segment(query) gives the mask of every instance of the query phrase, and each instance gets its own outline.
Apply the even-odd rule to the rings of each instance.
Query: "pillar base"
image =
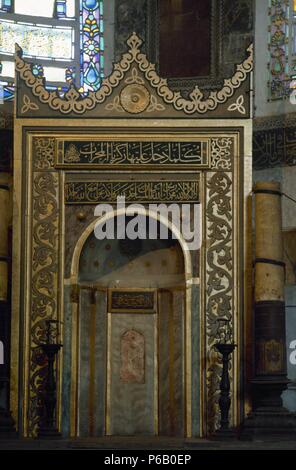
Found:
[[[296,415],[283,408],[271,410],[258,410],[251,413],[246,419],[243,425],[240,437],[243,440],[251,440],[260,438],[288,440],[295,439],[296,435]]]
[[[287,389],[288,379],[280,376],[274,377],[257,378],[252,381],[252,393],[254,410],[246,419],[243,425],[240,439],[251,440],[257,438],[268,438],[290,439],[296,437],[296,414],[290,412],[282,406],[282,400],[281,395],[283,391]]]
[[[253,408],[255,412],[256,411],[280,410],[284,408],[282,408],[282,400],[281,396],[283,392],[287,389],[287,386],[290,382],[286,376],[268,376],[266,377],[259,377],[251,381],[252,389]]]
[[[10,412],[2,408],[0,408],[0,439],[15,438],[13,439],[17,438],[17,433],[15,427],[15,423],[12,417]]]

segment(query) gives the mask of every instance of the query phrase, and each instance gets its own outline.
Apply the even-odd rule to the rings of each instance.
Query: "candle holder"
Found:
[[[43,401],[43,419],[39,429],[38,436],[40,438],[57,438],[61,437],[61,433],[57,430],[56,415],[56,384],[54,367],[55,359],[62,346],[58,341],[58,329],[54,334],[53,325],[58,326],[58,322],[53,320],[45,321],[47,326],[46,331],[46,343],[40,345],[47,358],[47,372],[44,390]]]
[[[215,344],[215,348],[222,356],[222,371],[220,385],[220,392],[219,405],[221,416],[220,423],[220,427],[215,433],[214,437],[220,439],[234,438],[236,435],[234,429],[229,427],[229,412],[231,404],[230,391],[229,365],[232,353],[236,346],[233,341],[230,325],[230,320],[226,319],[219,319],[218,322],[220,323],[219,332],[219,341]]]

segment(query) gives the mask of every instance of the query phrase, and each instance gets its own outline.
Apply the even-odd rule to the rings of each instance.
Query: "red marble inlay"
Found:
[[[132,383],[145,384],[145,340],[144,335],[134,330],[128,330],[122,335],[121,340],[121,356],[120,379],[122,383]]]

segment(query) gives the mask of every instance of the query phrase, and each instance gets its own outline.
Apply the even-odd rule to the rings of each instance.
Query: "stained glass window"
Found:
[[[38,76],[45,76],[49,88],[58,83],[58,87],[74,82],[85,93],[99,88],[104,75],[104,45],[103,0],[0,0],[0,94],[4,85],[4,99],[12,99],[13,95],[14,66],[13,57],[16,42],[23,50],[24,56],[30,57],[34,65],[34,73]],[[39,22],[32,23],[32,17],[40,17]],[[80,36],[80,41],[75,42]],[[11,13],[7,17],[6,13]]]
[[[75,0],[67,0],[67,17],[71,17],[70,18],[75,16]]]
[[[66,0],[56,0],[55,5],[55,16],[58,18],[65,18],[67,15]]]
[[[1,9],[5,11],[10,12],[12,11],[13,5],[12,0],[0,0],[0,5]]]
[[[269,95],[269,100],[281,100],[289,97],[291,93],[291,80],[296,78],[296,0],[269,0],[269,15],[270,19],[269,36],[269,49],[270,53],[269,72],[270,75],[268,83]]]
[[[80,47],[81,51],[81,81],[84,91],[98,90],[104,77],[104,43],[103,6],[103,0],[81,0],[80,20],[81,36],[81,43]]]
[[[295,89],[296,67],[296,0],[292,0],[292,12],[290,20],[290,56],[289,56],[291,80],[290,84],[290,88],[291,94],[292,92],[295,97]]]
[[[51,67],[47,67],[45,66],[43,67],[44,71],[44,77],[45,75],[47,81],[54,82],[60,82],[62,83],[66,81],[66,70],[65,68]]]
[[[290,93],[289,59],[289,28],[290,6],[290,0],[270,0],[270,22],[269,43],[270,57],[269,70],[270,74],[269,85],[269,99],[274,100],[281,99],[289,97]]]
[[[4,77],[14,77],[14,72],[15,66],[14,61],[1,61],[0,75]]]
[[[24,55],[32,57],[48,58],[57,59],[69,59],[73,58],[73,30],[71,27],[65,28],[60,28],[44,25],[32,25],[24,24],[3,20],[0,21],[0,52],[6,54],[14,54],[16,42],[23,49]]]
[[[32,0],[14,0],[14,13],[24,15],[38,16],[45,17],[53,17],[55,0],[38,0],[40,1]]]

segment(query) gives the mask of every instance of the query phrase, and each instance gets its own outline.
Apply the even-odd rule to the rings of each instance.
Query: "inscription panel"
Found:
[[[199,180],[189,181],[133,181],[117,182],[113,181],[101,182],[96,181],[70,182],[65,182],[65,204],[87,204],[112,203],[117,201],[117,197],[125,196],[127,202],[140,202],[144,203],[155,202],[189,202],[199,202]]]
[[[109,310],[112,312],[127,312],[131,313],[132,312],[137,313],[142,312],[144,313],[155,312],[156,308],[155,302],[155,291],[125,291],[115,290],[111,292],[109,300]]]
[[[147,166],[159,164],[167,166],[174,165],[181,165],[187,167],[197,166],[204,167],[208,167],[210,163],[209,155],[210,149],[210,140],[206,138],[200,138],[196,139],[192,136],[187,135],[175,141],[168,141],[162,136],[143,141],[133,140],[110,140],[106,139],[94,140],[90,138],[86,140],[61,139],[57,139],[57,167],[86,167],[93,166],[100,167],[133,165],[136,166]]]

